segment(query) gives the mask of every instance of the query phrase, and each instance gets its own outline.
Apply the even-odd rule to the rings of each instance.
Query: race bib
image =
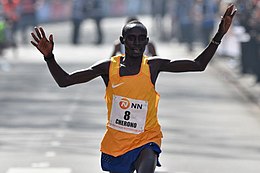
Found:
[[[146,118],[148,107],[148,102],[143,100],[139,100],[133,99],[128,98],[115,95],[114,94],[112,104],[112,108],[109,123],[109,127],[120,131],[129,133],[138,134],[144,132],[145,122],[146,122]]]

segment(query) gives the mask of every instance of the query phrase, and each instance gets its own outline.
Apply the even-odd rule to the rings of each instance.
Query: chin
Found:
[[[134,54],[136,53],[132,54],[132,57],[137,58],[139,58],[143,56],[143,54],[142,53]]]

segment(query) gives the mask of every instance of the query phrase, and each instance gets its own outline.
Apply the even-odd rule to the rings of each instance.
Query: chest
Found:
[[[128,66],[121,64],[120,65],[119,70],[119,74],[121,77],[126,76],[131,76],[139,74],[139,73],[141,69],[141,65],[137,66]]]

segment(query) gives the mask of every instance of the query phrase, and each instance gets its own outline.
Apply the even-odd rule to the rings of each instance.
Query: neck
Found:
[[[124,63],[124,65],[129,66],[134,66],[138,65],[139,67],[140,63],[141,65],[142,59],[144,57],[140,56],[137,57],[129,56],[126,54],[124,58],[123,56],[122,63]]]

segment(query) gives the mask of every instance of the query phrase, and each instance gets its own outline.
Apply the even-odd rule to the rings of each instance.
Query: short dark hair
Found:
[[[144,24],[137,20],[133,20],[125,24],[122,30],[122,35],[124,38],[128,30],[133,29],[131,28],[137,27],[143,29],[146,33],[147,35],[147,28],[143,25]]]

